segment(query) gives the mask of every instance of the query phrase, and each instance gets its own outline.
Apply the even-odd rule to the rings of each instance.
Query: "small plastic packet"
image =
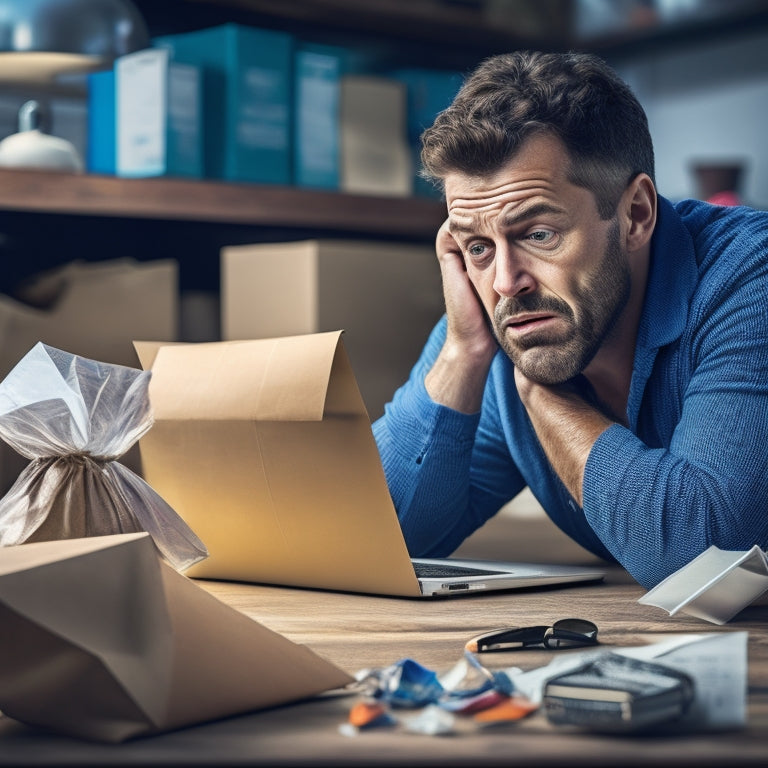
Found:
[[[369,697],[383,701],[393,708],[418,708],[437,701],[444,690],[436,673],[410,658],[404,658],[387,667],[361,671],[357,677]]]
[[[117,461],[154,423],[147,390],[152,372],[98,362],[38,342],[0,383],[0,437],[30,462],[0,502],[0,547],[30,542],[147,531],[168,563],[180,572],[208,556],[206,548],[189,526],[141,477]]]
[[[387,667],[362,670],[355,675],[362,695],[350,710],[348,721],[340,726],[340,732],[348,737],[364,731],[384,727],[393,727],[412,733],[435,736],[474,731],[487,726],[521,720],[537,710],[539,705],[516,693],[512,677],[521,670],[492,671],[484,667],[471,652],[465,651],[464,656],[449,670],[441,675],[410,658],[404,658]]]

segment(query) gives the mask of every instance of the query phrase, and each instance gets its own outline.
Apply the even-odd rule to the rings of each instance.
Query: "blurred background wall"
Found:
[[[756,33],[724,41],[712,40],[698,44],[684,45],[682,49],[648,53],[612,62],[633,88],[647,111],[656,151],[657,181],[660,193],[671,199],[695,196],[699,193],[692,165],[702,163],[739,162],[745,166],[742,193],[745,202],[760,208],[768,207],[768,33]]]

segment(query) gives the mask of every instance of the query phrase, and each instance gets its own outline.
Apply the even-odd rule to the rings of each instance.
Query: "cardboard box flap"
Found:
[[[170,345],[154,342],[134,342],[142,367],[152,366],[150,396],[156,420],[188,420],[192,413],[197,420],[248,421],[322,421],[324,414],[364,413],[365,409],[350,366],[339,344],[342,331],[257,340]],[[333,388],[329,389],[332,367],[339,367],[334,376]]]
[[[144,478],[189,525],[206,546],[210,557],[185,572],[188,576],[417,596],[420,590],[397,519],[370,423],[340,331],[261,340],[161,346],[152,364],[150,397],[155,415],[153,427],[140,440]],[[151,359],[152,349],[139,350],[144,361]]]
[[[0,560],[0,578],[18,572],[62,561],[62,552],[60,547],[52,543],[46,542],[38,542],[34,547],[28,546],[23,547],[15,546],[3,548]],[[67,556],[72,558],[87,555],[92,552],[103,550],[109,545],[111,538],[93,537],[70,539],[67,545]],[[130,534],[122,534],[125,540],[135,537],[144,537],[147,533],[142,532]],[[0,582],[0,596],[3,596],[2,582]]]

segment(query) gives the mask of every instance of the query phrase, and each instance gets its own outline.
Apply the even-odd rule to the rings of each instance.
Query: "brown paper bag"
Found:
[[[160,559],[147,532],[26,544],[0,550],[0,712],[31,725],[91,740],[114,742],[303,699],[353,682],[353,678],[305,647],[297,645],[215,598]]]

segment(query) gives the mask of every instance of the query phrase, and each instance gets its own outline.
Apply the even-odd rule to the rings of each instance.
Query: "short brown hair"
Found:
[[[645,112],[627,84],[600,58],[591,54],[570,53],[515,52],[491,57],[482,62],[468,78],[449,107],[438,115],[433,125],[422,134],[422,175],[440,186],[450,171],[480,176],[496,171],[516,153],[525,139],[537,132],[553,134],[562,141],[571,158],[569,177],[573,183],[591,190],[595,196],[600,215],[604,218],[612,217],[621,194],[631,180],[641,172],[655,180],[653,147]]]

